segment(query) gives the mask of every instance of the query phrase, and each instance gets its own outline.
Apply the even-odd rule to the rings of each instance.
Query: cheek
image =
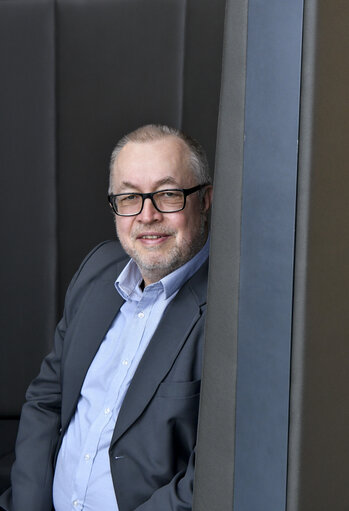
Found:
[[[123,218],[116,216],[115,221],[116,228],[119,235],[119,236],[124,237],[129,236],[131,231],[132,225],[133,222],[131,218]]]
[[[175,229],[178,235],[180,235],[185,232],[187,232],[188,227],[190,221],[188,217],[180,212],[181,213],[174,213],[172,217],[168,220],[170,220],[170,226],[174,229]]]
[[[176,227],[179,234],[186,239],[191,239],[196,234],[200,227],[200,218],[197,214],[197,211],[190,211],[188,210],[186,215],[178,219]]]

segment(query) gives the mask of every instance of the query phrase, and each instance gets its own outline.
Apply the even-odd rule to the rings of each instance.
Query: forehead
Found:
[[[169,136],[162,139],[148,142],[128,142],[120,152],[114,165],[113,172],[113,182],[115,187],[132,184],[136,187],[153,186],[158,182],[168,179],[169,184],[173,183],[183,187],[193,182],[194,177],[189,165],[189,149],[183,141],[173,136]]]

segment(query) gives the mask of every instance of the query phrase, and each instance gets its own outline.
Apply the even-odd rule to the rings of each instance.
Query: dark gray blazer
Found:
[[[120,511],[187,511],[191,509],[194,462],[202,359],[207,280],[207,262],[180,290],[168,307],[138,367],[125,398],[114,431],[109,451],[111,471]],[[84,377],[104,337],[123,302],[114,286],[114,280],[128,261],[116,242],[105,242],[94,249],[83,262],[68,288],[63,317],[56,329],[53,351],[44,359],[39,376],[32,383],[27,392],[27,401],[23,408],[16,448],[16,460],[12,472],[12,487],[0,499],[0,505],[10,511],[52,511],[52,484],[55,460],[63,436],[75,411]]]

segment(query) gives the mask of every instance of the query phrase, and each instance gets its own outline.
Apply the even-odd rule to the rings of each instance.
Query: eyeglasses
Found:
[[[162,190],[150,193],[130,193],[112,194],[108,195],[108,200],[113,211],[120,216],[135,216],[141,213],[144,205],[144,201],[149,198],[156,210],[162,213],[172,213],[180,211],[184,209],[186,204],[186,197],[207,186],[207,184],[203,184],[187,189],[170,189]]]

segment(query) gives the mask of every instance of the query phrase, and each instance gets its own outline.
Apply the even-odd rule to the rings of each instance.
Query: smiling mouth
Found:
[[[158,245],[163,243],[171,237],[171,234],[167,233],[151,233],[147,234],[139,234],[136,238],[137,240],[145,245],[153,246],[154,245]]]
[[[164,235],[144,235],[140,237],[142,238],[140,239],[158,239],[166,236]]]

